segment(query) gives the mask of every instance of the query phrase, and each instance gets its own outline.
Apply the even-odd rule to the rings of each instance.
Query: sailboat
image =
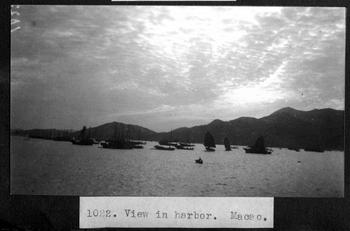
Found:
[[[186,142],[179,142],[176,146],[177,149],[192,150],[194,150],[194,147],[195,145],[191,143],[191,141],[190,134],[187,134],[187,137]]]
[[[175,150],[175,148],[170,146],[160,145],[155,145],[154,148],[160,150],[166,150],[171,151]]]
[[[215,151],[214,147],[215,148],[216,147],[214,137],[208,132],[207,132],[204,137],[204,145],[206,149],[206,151]]]
[[[129,141],[133,146],[133,148],[140,149],[142,149],[144,144],[145,146],[146,144],[146,142],[141,140],[141,132],[142,131],[138,130],[138,139],[136,140],[129,140]]]
[[[86,127],[84,126],[80,132],[79,137],[76,139],[74,136],[72,140],[71,139],[72,144],[77,145],[93,145],[93,140],[91,139],[89,134],[87,134]]]
[[[227,151],[231,151],[231,149],[230,140],[226,137],[225,136],[224,142],[225,150]]]
[[[246,153],[263,154],[271,154],[271,151],[269,150],[265,147],[264,138],[263,136],[260,136],[256,141],[254,145],[255,146],[251,146],[248,148],[244,148],[244,149]]]
[[[118,132],[117,126],[114,127],[114,132],[113,139],[107,141],[101,144],[103,148],[116,149],[132,149],[133,147],[133,146],[125,136],[124,133],[124,128],[120,129],[122,130]]]
[[[159,145],[168,146],[172,146],[176,147],[178,144],[178,142],[173,139],[173,132],[171,129],[170,133],[170,137],[168,138],[162,138],[159,142],[158,141]]]
[[[177,149],[186,150],[194,150],[194,147],[190,145],[185,143],[186,144],[182,143],[180,143],[175,146]]]

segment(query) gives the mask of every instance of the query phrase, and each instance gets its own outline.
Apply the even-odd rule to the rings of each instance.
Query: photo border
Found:
[[[346,49],[345,72],[345,119],[344,176],[344,198],[331,198],[275,197],[274,214],[274,230],[297,230],[301,229],[312,230],[341,230],[350,229],[350,221],[349,217],[350,211],[349,188],[349,174],[350,134],[349,125],[350,121],[349,108],[350,104],[349,99],[350,76],[349,61],[349,21],[350,17],[348,11],[349,1],[329,1],[321,0],[317,1],[305,0],[284,1],[280,0],[261,1],[263,0],[211,1],[119,1],[115,2],[104,0],[14,0],[1,2],[1,21],[0,34],[1,38],[0,69],[0,157],[0,228],[17,229],[27,228],[57,230],[79,229],[79,196],[54,196],[10,195],[10,68],[10,5],[111,5],[171,5],[194,6],[267,6],[334,7],[346,7]]]

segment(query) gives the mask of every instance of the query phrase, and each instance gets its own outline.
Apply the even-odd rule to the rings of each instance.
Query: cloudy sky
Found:
[[[292,8],[264,7],[120,6],[21,6],[18,10],[19,28],[11,34],[11,123],[13,128],[65,128],[80,129],[83,125],[94,126],[113,121],[140,125],[156,131],[167,131],[178,127],[205,124],[215,119],[230,120],[243,116],[261,117],[287,106],[302,110],[330,107],[336,109],[344,109],[345,43],[345,8],[314,8],[296,7]]]

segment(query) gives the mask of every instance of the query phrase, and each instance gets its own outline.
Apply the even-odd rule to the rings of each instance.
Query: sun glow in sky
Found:
[[[214,119],[230,120],[243,116],[262,117],[284,107],[294,107],[301,110],[329,107],[336,109],[344,109],[345,33],[345,8],[269,7],[156,6],[21,6],[18,10],[20,14],[20,29],[11,34],[11,124],[13,128],[69,128],[78,129],[84,125],[94,126],[113,121],[135,124],[157,131],[166,131],[179,127],[205,124]]]

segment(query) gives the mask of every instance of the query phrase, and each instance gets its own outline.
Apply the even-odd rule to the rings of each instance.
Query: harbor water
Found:
[[[344,151],[326,151],[322,153],[315,152],[295,151],[286,149],[272,148],[272,155],[245,154],[243,147],[239,146],[231,151],[225,151],[224,145],[217,145],[216,152],[206,152],[202,144],[196,144],[193,151],[185,150],[166,151],[153,149],[157,142],[148,142],[143,149],[123,150],[98,148],[98,145],[88,146],[73,145],[69,142],[64,142],[11,136],[11,194],[49,195],[89,195],[100,196],[104,195],[123,196],[254,196],[263,197],[267,196],[282,197],[344,197]],[[196,164],[194,160],[201,157],[204,164]]]

